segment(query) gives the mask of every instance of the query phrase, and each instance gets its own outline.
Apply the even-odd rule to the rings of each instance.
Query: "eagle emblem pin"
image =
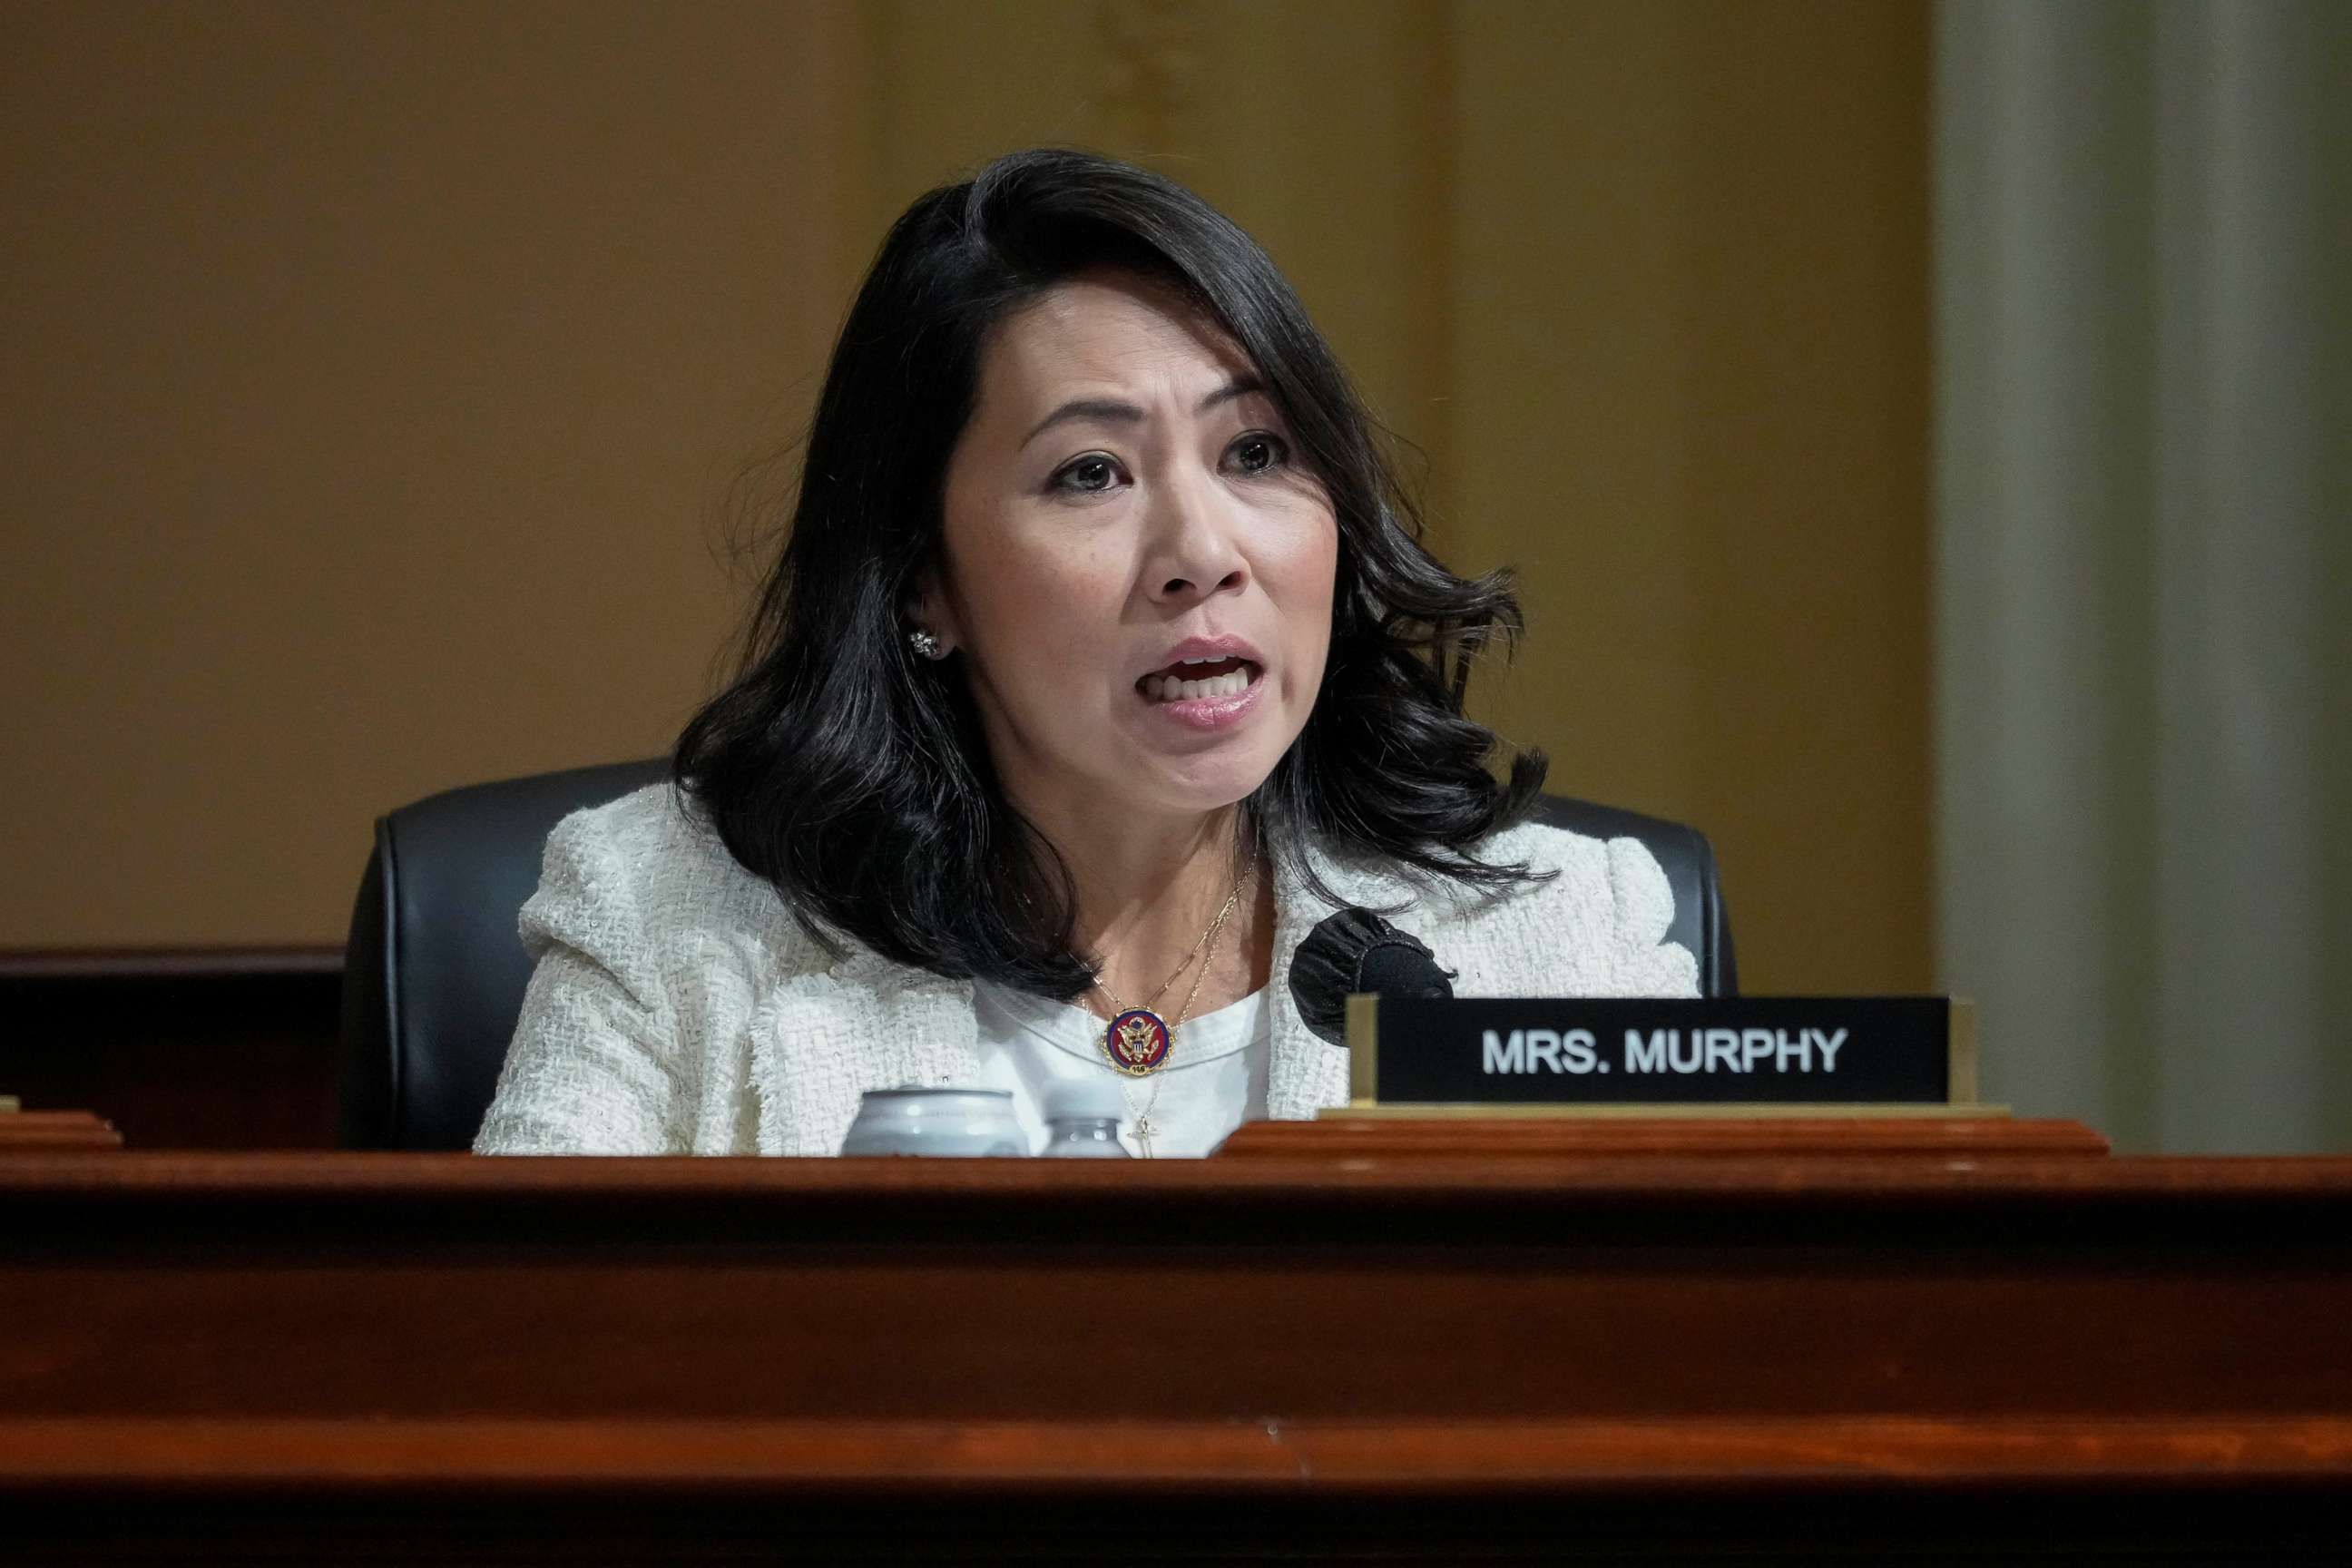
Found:
[[[1122,1073],[1136,1077],[1147,1076],[1165,1064],[1172,1043],[1169,1026],[1158,1014],[1139,1007],[1122,1012],[1111,1020],[1104,1035],[1104,1047],[1112,1066]]]

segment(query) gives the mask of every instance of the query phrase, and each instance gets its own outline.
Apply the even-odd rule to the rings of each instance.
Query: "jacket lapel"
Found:
[[[858,945],[825,969],[792,977],[776,986],[752,1027],[752,1079],[759,1107],[758,1147],[762,1153],[823,1155],[836,1153],[866,1090],[912,1084],[969,1084],[979,1079],[979,1061],[971,984],[898,965]]]

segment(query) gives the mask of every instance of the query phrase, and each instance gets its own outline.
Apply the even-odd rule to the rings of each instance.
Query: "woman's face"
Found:
[[[1337,546],[1334,510],[1241,351],[1162,285],[1108,272],[1066,281],[995,327],[983,352],[976,410],[950,458],[943,523],[943,571],[916,610],[919,621],[959,651],[1001,781],[1014,803],[1053,817],[1087,811],[1168,816],[1227,806],[1257,788],[1304,727],[1320,686],[1328,644]]]

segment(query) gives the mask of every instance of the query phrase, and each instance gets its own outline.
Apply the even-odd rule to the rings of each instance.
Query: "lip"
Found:
[[[1136,697],[1154,721],[1168,721],[1184,730],[1199,733],[1214,733],[1238,725],[1254,710],[1268,680],[1262,664],[1258,677],[1239,692],[1229,695],[1166,701],[1145,699],[1139,691]],[[1230,655],[1226,657],[1249,657],[1245,655]]]
[[[1186,638],[1168,648],[1134,679],[1139,680],[1148,674],[1155,673],[1184,659],[1240,658],[1255,665],[1261,673],[1259,681],[1252,683],[1251,690],[1262,683],[1267,668],[1267,660],[1248,639],[1232,635],[1213,637],[1198,636]]]

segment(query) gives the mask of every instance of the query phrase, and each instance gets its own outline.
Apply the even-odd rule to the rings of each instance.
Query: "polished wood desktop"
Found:
[[[2322,1554],[2352,1541],[2352,1161],[2118,1159],[2082,1128],[2045,1123],[1381,1125],[1343,1122],[1249,1129],[1208,1162],[499,1160],[451,1156],[21,1152],[0,1157],[0,1557],[624,1562],[793,1558],[1396,1561],[1995,1561],[2021,1551],[2105,1550],[2166,1561]]]
[[[124,1143],[119,1131],[108,1121],[89,1112],[75,1110],[24,1110],[9,1101],[0,1101],[0,1154],[39,1152],[105,1151],[119,1150]]]

